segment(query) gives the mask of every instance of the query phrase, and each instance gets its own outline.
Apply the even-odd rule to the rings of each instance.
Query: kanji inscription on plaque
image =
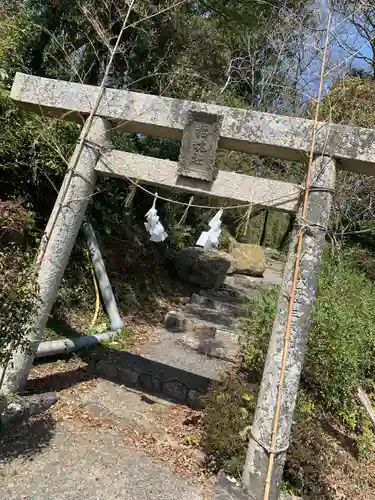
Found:
[[[195,178],[208,181],[214,181],[218,171],[215,165],[216,154],[222,121],[222,116],[204,112],[188,111],[187,122],[184,129],[179,158],[179,175]]]

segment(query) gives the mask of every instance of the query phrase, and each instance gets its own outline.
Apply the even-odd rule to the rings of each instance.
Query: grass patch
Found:
[[[135,337],[134,333],[131,328],[126,328],[122,328],[117,337],[109,341],[100,342],[99,346],[113,349],[122,351],[126,351],[131,350],[134,345]]]
[[[201,444],[213,468],[218,470],[223,469],[230,474],[239,477],[241,474],[246,453],[246,438],[240,434],[251,424],[256,402],[256,392],[253,385],[249,384],[242,375],[234,375],[218,383],[214,384],[208,394],[203,397],[202,401],[205,407],[202,423],[205,431],[201,440]]]

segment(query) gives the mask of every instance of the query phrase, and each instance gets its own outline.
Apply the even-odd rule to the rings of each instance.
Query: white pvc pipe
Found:
[[[105,266],[94,231],[90,223],[86,222],[83,225],[83,231],[86,238],[91,259],[94,268],[104,305],[110,321],[110,329],[116,331],[121,329],[125,326],[120,316],[110,282],[106,271]]]
[[[42,342],[40,343],[36,352],[36,358],[40,358],[73,352],[84,348],[88,348],[98,344],[98,343],[113,340],[118,336],[119,332],[117,331],[110,331],[104,333],[88,336],[83,336],[75,338],[66,338],[58,340],[48,341]]]
[[[47,341],[39,343],[36,353],[36,358],[40,358],[70,353],[80,349],[89,348],[96,345],[101,342],[110,341],[117,337],[119,332],[124,326],[124,324],[119,314],[116,302],[106,270],[95,234],[91,224],[87,223],[83,223],[83,230],[86,237],[91,259],[93,264],[104,304],[109,318],[111,331],[106,332],[99,334],[74,338],[67,338],[51,341]]]

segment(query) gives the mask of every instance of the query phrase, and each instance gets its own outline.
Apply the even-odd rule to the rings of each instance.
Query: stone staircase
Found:
[[[246,297],[252,296],[269,287],[281,283],[281,277],[274,275],[272,280],[263,278],[256,278],[240,275],[227,276],[224,286],[218,290],[203,290],[192,295],[190,302],[184,311],[172,311],[167,314],[165,324],[167,329],[173,332],[175,343],[191,349],[198,354],[211,358],[221,359],[229,363],[236,363],[240,358],[240,345],[238,334],[240,319],[246,315]]]
[[[137,354],[120,352],[114,354],[118,359],[111,357],[110,361],[103,359],[95,365],[95,370],[108,376],[112,374],[112,379],[125,385],[135,387],[151,394],[161,394],[171,400],[189,405],[193,407],[198,406],[200,396],[205,393],[212,382],[220,379],[223,373],[231,371],[240,360],[241,352],[237,326],[246,312],[245,298],[252,296],[267,288],[281,283],[282,270],[269,267],[262,279],[241,275],[232,275],[227,277],[223,286],[216,290],[202,290],[192,295],[189,304],[182,310],[170,311],[165,318],[165,325],[156,331],[156,341],[150,342],[143,346]]]

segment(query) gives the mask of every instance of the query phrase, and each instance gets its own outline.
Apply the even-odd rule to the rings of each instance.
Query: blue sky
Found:
[[[348,73],[351,68],[362,69],[369,72],[371,68],[367,62],[363,60],[363,56],[372,57],[372,53],[370,45],[367,40],[361,37],[351,22],[342,15],[338,14],[334,14],[331,21],[328,55],[326,65],[326,75],[324,79],[324,91],[328,90],[332,82]],[[329,11],[326,0],[318,0],[315,6],[317,10],[318,19],[317,28],[322,32],[312,34],[311,44],[310,48],[306,51],[306,59],[313,58],[313,62],[309,68],[301,75],[301,86],[307,94],[316,97],[318,92],[322,60],[321,55],[316,55],[316,46],[323,48],[325,41],[327,23]],[[357,55],[354,54],[358,51]]]

